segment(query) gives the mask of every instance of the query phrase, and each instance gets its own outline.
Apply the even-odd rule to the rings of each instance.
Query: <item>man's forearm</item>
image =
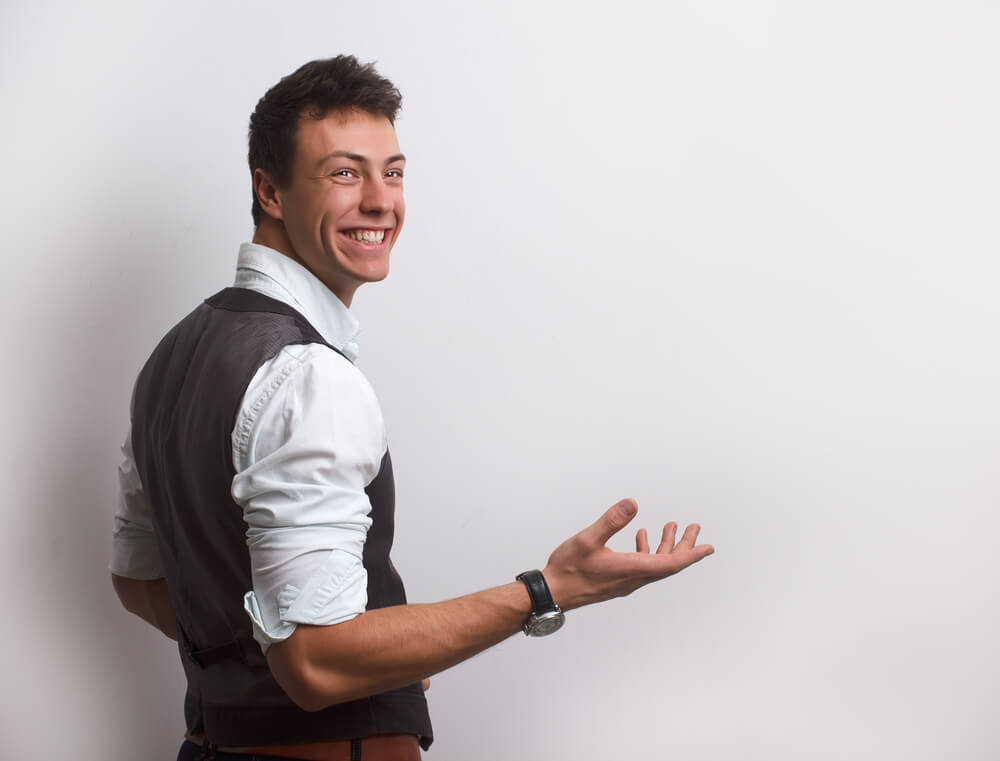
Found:
[[[369,611],[347,622],[328,626],[299,626],[288,639],[269,648],[268,665],[279,684],[299,706],[309,711],[404,686],[457,664],[516,633],[527,620],[532,605],[525,585],[514,582],[440,603],[391,607]],[[673,575],[714,552],[711,545],[694,545],[700,530],[696,523],[687,526],[680,541],[676,541],[677,524],[665,524],[657,551],[651,553],[646,530],[636,533],[636,552],[615,552],[606,547],[608,540],[632,520],[638,508],[633,500],[621,500],[593,524],[561,544],[551,555],[543,573],[556,605],[568,610],[626,595],[642,586]]]
[[[170,638],[176,640],[178,636],[176,618],[165,579],[148,580],[137,580],[112,574],[112,584],[123,606],[130,612],[142,618]]]
[[[317,710],[327,706],[405,686],[444,670],[500,642],[521,629],[531,610],[530,598],[522,582],[512,583],[439,603],[396,606],[368,611],[349,621],[331,626],[299,626],[289,639],[274,645],[268,650],[268,661],[275,678],[297,704],[308,710]]]

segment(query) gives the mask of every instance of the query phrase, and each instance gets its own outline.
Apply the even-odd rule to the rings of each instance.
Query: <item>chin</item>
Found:
[[[387,278],[390,273],[390,268],[387,261],[376,266],[368,267],[358,274],[360,279],[362,279],[366,282],[379,282]]]

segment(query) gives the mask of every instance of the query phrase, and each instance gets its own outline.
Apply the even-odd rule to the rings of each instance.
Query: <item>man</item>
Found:
[[[636,553],[613,553],[604,544],[636,515],[636,503],[625,499],[554,551],[543,571],[527,571],[508,584],[436,604],[407,606],[401,581],[389,558],[393,532],[394,488],[382,417],[373,391],[355,366],[357,324],[348,310],[358,286],[387,277],[390,251],[405,220],[402,187],[405,162],[393,128],[401,97],[391,83],[349,55],[308,63],[267,91],[251,116],[249,162],[253,183],[254,242],[241,246],[235,284],[200,305],[162,340],[136,380],[111,565],[113,583],[125,607],[177,640],[189,685],[184,705],[188,732],[178,758],[250,759],[256,754],[319,761],[363,758],[367,761],[417,759],[433,740],[421,681],[521,631],[540,636],[560,628],[564,611],[616,597],[681,570],[713,552],[709,545],[694,546],[699,528],[690,525],[676,543],[676,524],[667,524],[654,554],[643,529],[636,534]]]

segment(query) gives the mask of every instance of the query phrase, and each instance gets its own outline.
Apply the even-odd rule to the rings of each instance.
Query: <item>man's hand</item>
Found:
[[[611,537],[630,523],[639,509],[633,500],[625,499],[613,506],[593,524],[561,544],[551,555],[543,572],[554,600],[564,611],[625,595],[647,584],[673,575],[714,552],[714,548],[709,544],[695,545],[700,528],[696,523],[687,526],[680,541],[675,544],[677,524],[671,521],[664,526],[661,541],[655,553],[650,553],[646,529],[640,529],[636,536],[636,553],[615,552],[605,546]]]

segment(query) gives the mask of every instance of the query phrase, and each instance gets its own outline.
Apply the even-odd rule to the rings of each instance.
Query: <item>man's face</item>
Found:
[[[380,281],[388,275],[390,251],[401,229],[405,212],[403,196],[403,169],[405,160],[400,152],[394,128],[386,117],[359,111],[331,113],[321,120],[304,118],[299,126],[292,178],[287,188],[278,191],[285,230],[295,258],[303,264],[346,304],[350,305],[354,292],[362,283]]]

